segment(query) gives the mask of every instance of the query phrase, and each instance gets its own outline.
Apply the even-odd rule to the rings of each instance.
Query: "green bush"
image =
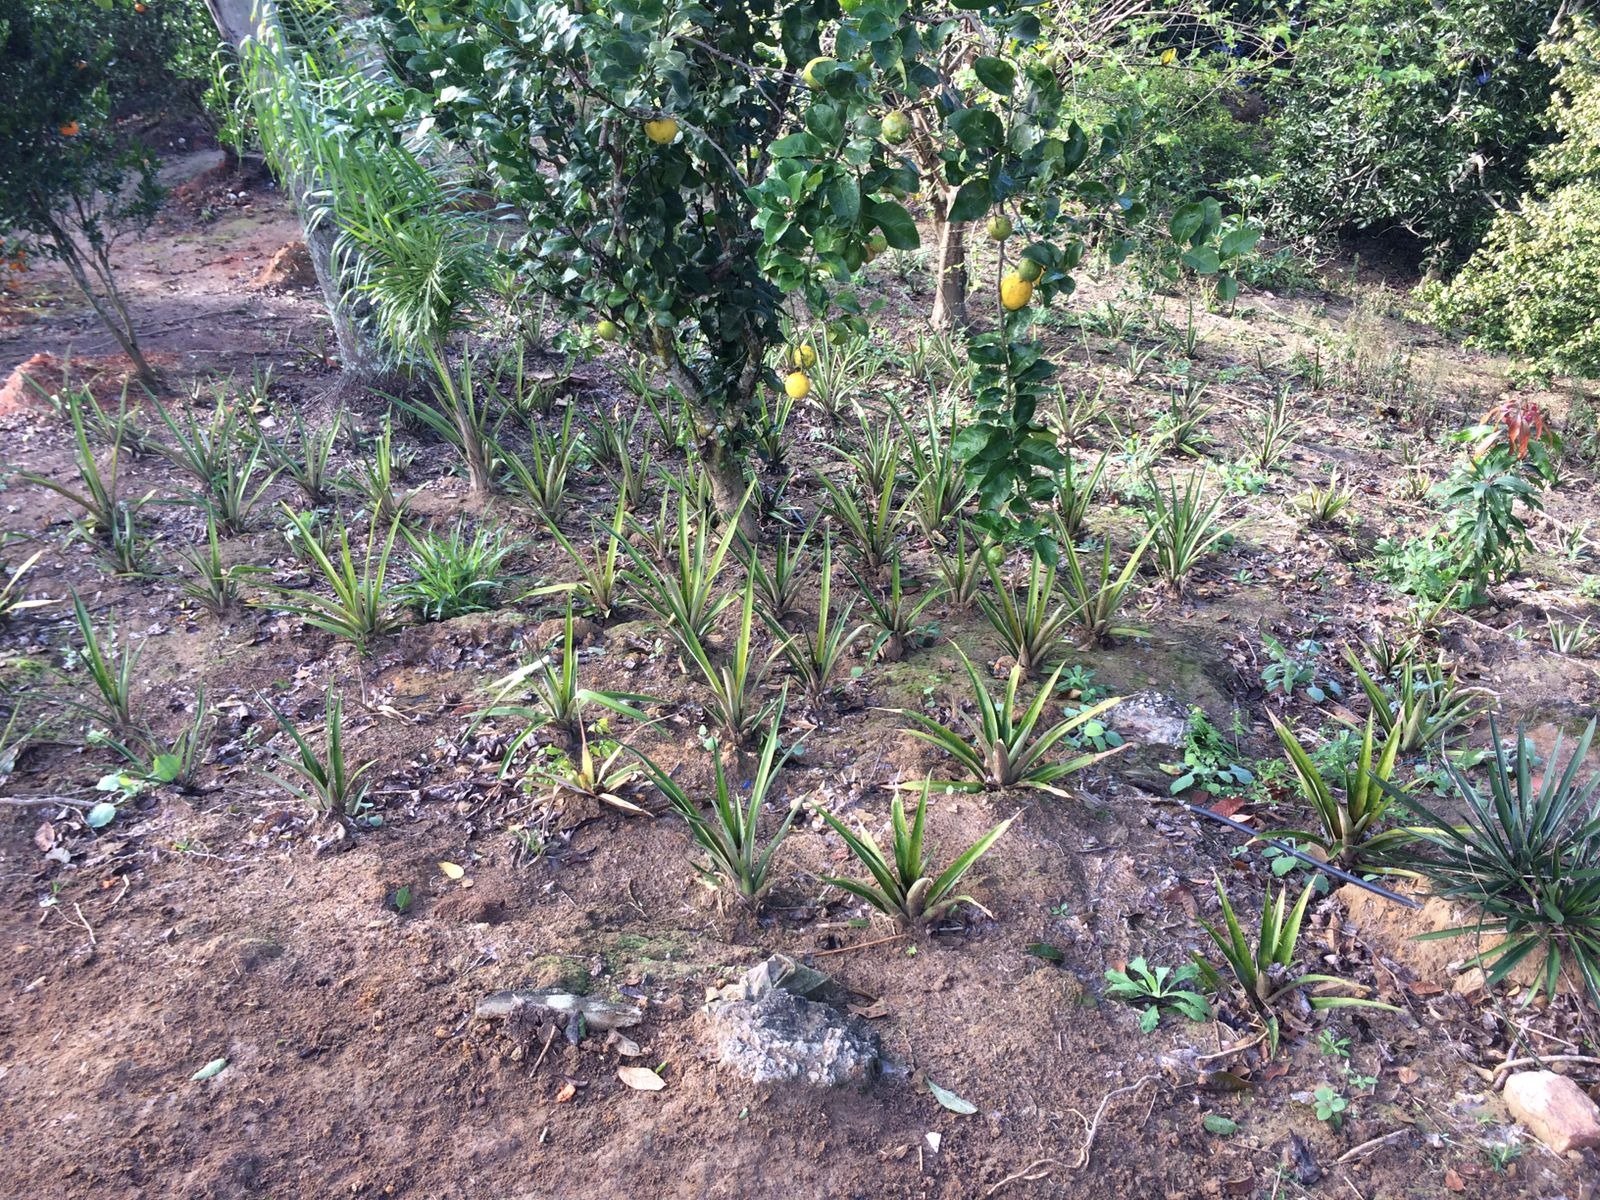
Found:
[[[1497,216],[1480,248],[1451,283],[1427,285],[1419,295],[1433,320],[1466,334],[1474,344],[1527,356],[1544,370],[1600,377],[1600,28],[1591,20],[1575,26],[1569,39],[1557,45],[1547,56],[1562,63],[1546,122],[1558,140],[1540,152],[1530,168],[1538,184],[1518,208]]]
[[[1546,59],[1526,52],[1540,43],[1560,7],[1556,0],[1509,4],[1486,0],[1315,0],[1306,10],[1304,31],[1293,47],[1291,64],[1272,85],[1273,172],[1280,177],[1272,199],[1274,232],[1305,234],[1403,229],[1421,239],[1435,257],[1464,257],[1477,244],[1498,205],[1511,199],[1526,185],[1529,152],[1539,144],[1539,115],[1546,106],[1553,67]]]

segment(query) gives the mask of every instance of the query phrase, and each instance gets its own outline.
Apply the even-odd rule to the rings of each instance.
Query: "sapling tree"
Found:
[[[113,272],[112,247],[119,235],[147,224],[160,204],[155,158],[148,149],[122,135],[112,117],[134,75],[114,69],[119,48],[100,6],[44,4],[33,0],[0,0],[0,226],[2,255],[17,267],[25,267],[31,256],[59,261],[144,381],[153,384],[155,376],[140,346],[133,319]]]

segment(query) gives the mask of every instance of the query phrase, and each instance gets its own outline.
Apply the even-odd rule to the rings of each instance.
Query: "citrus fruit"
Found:
[[[814,347],[809,344],[802,344],[794,347],[791,353],[791,361],[794,367],[802,371],[815,365],[817,357]]]
[[[882,134],[885,141],[896,145],[904,143],[909,137],[912,131],[911,121],[905,113],[896,111],[887,115],[882,122]]]
[[[809,394],[811,387],[811,382],[808,376],[804,371],[796,370],[787,375],[784,382],[785,391],[788,397],[794,400],[802,400]]]
[[[595,325],[595,334],[601,341],[612,342],[618,340],[620,333],[618,326],[612,321],[608,319],[602,319]]]
[[[1032,283],[1022,278],[1015,272],[1009,272],[1002,279],[1000,287],[1000,296],[1003,307],[1008,311],[1014,312],[1024,307],[1030,302],[1034,289]]]
[[[1003,241],[1010,237],[1013,231],[1012,225],[1009,219],[1002,214],[996,214],[989,219],[986,228],[989,237],[993,240],[998,242]]]
[[[802,78],[807,85],[812,88],[821,88],[824,84],[824,79],[820,68],[838,65],[835,60],[826,56],[814,58],[808,62],[802,72]]]
[[[1023,258],[1018,262],[1015,273],[1023,281],[1031,284],[1036,283],[1043,273],[1043,266],[1038,262],[1028,258]]]
[[[645,121],[644,126],[645,132],[650,141],[659,145],[666,145],[671,143],[676,139],[678,132],[678,124],[675,119],[667,117]]]

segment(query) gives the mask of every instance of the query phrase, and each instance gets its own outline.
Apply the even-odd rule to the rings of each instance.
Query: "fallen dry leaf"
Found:
[[[851,1004],[847,1006],[849,1011],[858,1017],[870,1020],[882,1018],[888,1016],[891,1010],[886,1000],[880,997],[867,1004]]]
[[[1396,1076],[1400,1084],[1407,1085],[1417,1082],[1420,1077],[1419,1072],[1408,1066],[1398,1068]]]
[[[659,1091],[665,1088],[666,1084],[664,1079],[652,1069],[644,1067],[625,1066],[618,1068],[617,1075],[623,1083],[634,1090],[647,1091]]]
[[[438,865],[442,873],[448,878],[454,881],[461,880],[465,874],[465,869],[457,863],[442,860]]]
[[[1452,1191],[1461,1192],[1466,1190],[1466,1182],[1454,1168],[1447,1168],[1444,1178],[1445,1186]]]
[[[577,1089],[572,1083],[565,1083],[559,1090],[556,1096],[556,1103],[565,1103],[571,1101],[576,1094]]]

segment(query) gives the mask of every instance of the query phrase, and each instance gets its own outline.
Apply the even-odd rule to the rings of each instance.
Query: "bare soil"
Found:
[[[1015,811],[1022,818],[967,882],[978,907],[926,935],[898,932],[818,877],[854,871],[838,839],[804,820],[779,854],[777,887],[756,915],[720,902],[692,876],[683,823],[555,802],[499,776],[511,722],[469,727],[489,682],[543,648],[557,604],[537,597],[445,623],[405,625],[361,660],[344,644],[264,607],[216,621],[182,597],[178,551],[204,535],[192,504],[148,506],[148,575],[113,577],[70,532],[71,505],[12,478],[0,499],[0,527],[30,540],[5,552],[11,565],[43,546],[28,594],[63,599],[70,589],[142,648],[136,698],[158,733],[183,728],[202,684],[219,716],[199,794],[150,790],[97,834],[66,804],[0,808],[2,1194],[20,1197],[979,1197],[1591,1197],[1599,1158],[1558,1158],[1533,1143],[1499,1169],[1487,1149],[1515,1136],[1501,1102],[1477,1070],[1518,1048],[1559,1052],[1582,1037],[1575,1000],[1530,1010],[1470,991],[1381,922],[1354,924],[1338,892],[1316,904],[1307,957],[1401,1009],[1321,1017],[1288,1027],[1276,1056],[1250,1047],[1246,1013],[1201,1026],[1170,1015],[1146,1035],[1136,1010],[1103,999],[1104,971],[1135,956],[1174,966],[1202,947],[1215,872],[1250,912],[1271,876],[1230,832],[1175,808],[1158,767],[1176,752],[1140,745],[1071,780],[1071,800],[1026,793],[935,798],[929,840],[948,856]],[[1337,384],[1299,396],[1306,428],[1284,474],[1230,503],[1239,528],[1179,604],[1147,586],[1134,612],[1151,634],[1073,657],[1114,694],[1152,691],[1241,727],[1253,756],[1274,758],[1269,709],[1308,725],[1360,712],[1359,692],[1331,651],[1322,661],[1347,694],[1325,708],[1264,694],[1262,634],[1338,644],[1403,620],[1405,600],[1359,566],[1376,538],[1421,527],[1426,509],[1391,492],[1408,442],[1438,478],[1452,451],[1433,436],[1477,415],[1501,388],[1501,366],[1395,317],[1392,293],[1347,280],[1349,295],[1248,293],[1233,316],[1204,313],[1197,371],[1212,379],[1214,457],[1228,462],[1295,351],[1368,339],[1375,361],[1407,348],[1411,389],[1400,400]],[[269,292],[256,281],[299,230],[266,179],[210,172],[188,182],[148,238],[122,246],[122,280],[177,407],[192,384],[234,396],[269,366],[274,404],[329,421],[336,378],[317,294],[288,279]],[[981,616],[936,607],[937,639],[897,663],[867,663],[836,705],[791,709],[788,736],[806,740],[778,791],[884,826],[890,786],[942,768],[893,710],[949,712],[961,673],[952,645],[991,665],[1001,650]],[[833,975],[881,1037],[891,1070],[862,1093],[751,1086],[711,1062],[698,1009],[706,991],[777,950]],[[1596,662],[1550,651],[1544,617],[1594,612],[1577,591],[1593,560],[1564,561],[1556,534],[1600,516],[1591,464],[1569,464],[1528,571],[1486,610],[1447,622],[1439,640],[1507,716],[1565,728],[1596,710]],[[309,811],[260,773],[280,746],[265,699],[314,730],[330,686],[346,696],[351,756],[371,761],[380,824],[319,853]],[[699,695],[647,613],[632,607],[608,622],[583,670],[584,684],[662,696],[658,723],[628,738],[698,788],[708,784]],[[26,277],[0,308],[0,376],[31,357],[47,392],[64,362],[112,405],[123,390],[110,345],[59,277]],[[573,1046],[559,1030],[473,1020],[476,1000],[503,987],[549,987],[645,1001],[641,1059],[623,1060],[597,1034]],[[513,566],[529,587],[572,575],[535,520],[509,501],[473,507],[447,448],[404,431],[421,452],[409,478],[416,521],[442,528],[463,515],[525,536]],[[57,673],[75,636],[66,603],[22,614],[0,631],[4,681],[27,701],[83,696],[82,670]],[[58,707],[56,723],[0,782],[4,797],[89,797],[112,756],[82,744],[83,718]],[[1170,375],[1127,383],[1125,344],[1066,333],[1057,356],[1069,387],[1105,380],[1121,417],[1141,421],[1165,404]],[[70,477],[67,425],[43,396],[16,388],[0,411],[5,466]],[[275,502],[298,499],[282,479],[226,555],[303,586]],[[794,420],[790,502],[807,516],[819,505],[814,477],[854,435],[805,411]],[[1358,525],[1310,530],[1288,501],[1333,466],[1357,488]],[[885,344],[906,343],[928,296],[883,267]],[[180,500],[190,485],[156,454],[124,462],[124,495]],[[612,353],[586,369],[586,404],[631,406]],[[577,477],[570,532],[612,505],[605,475]],[[1305,1097],[1327,1083],[1351,1099],[1342,1126],[1319,1120]],[[632,1092],[616,1075],[625,1060],[661,1068],[664,1091]],[[347,402],[351,432],[374,433],[386,404],[375,396]],[[918,590],[934,578],[929,546],[908,538],[905,562]],[[1345,1039],[1358,1088],[1317,1041],[1323,1026]],[[1299,811],[1286,791],[1274,811],[1234,808],[1263,827]],[[974,1116],[942,1109],[925,1080],[971,1101]],[[1127,505],[1094,517],[1121,534],[1139,523]],[[1087,285],[1075,308],[1118,297],[1115,281]],[[1208,1115],[1238,1123],[1231,1137],[1207,1130]]]

